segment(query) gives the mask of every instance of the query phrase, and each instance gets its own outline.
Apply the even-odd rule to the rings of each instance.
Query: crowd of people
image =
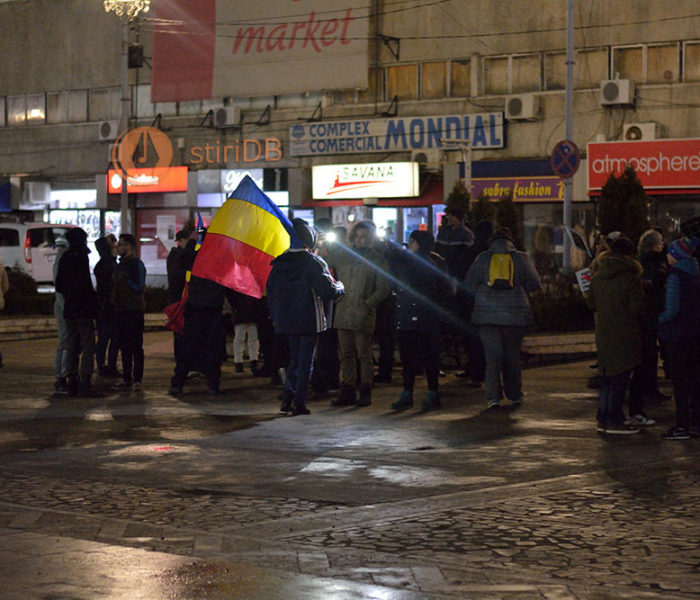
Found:
[[[196,372],[206,377],[209,394],[219,394],[222,363],[232,355],[236,373],[243,372],[246,359],[253,374],[282,383],[281,411],[291,415],[308,415],[307,395],[330,396],[333,406],[369,406],[374,385],[391,382],[395,348],[400,356],[402,385],[391,410],[413,408],[416,377],[424,373],[428,390],[420,406],[426,411],[440,409],[441,358],[447,338],[466,349],[465,385],[483,387],[486,409],[496,409],[505,400],[518,407],[523,401],[520,346],[533,317],[529,296],[542,288],[538,272],[526,253],[517,250],[511,230],[483,221],[468,229],[462,211],[451,206],[436,238],[426,229],[413,230],[406,245],[379,238],[373,221],[358,221],[341,240],[331,241],[332,223],[320,219],[315,228],[300,218],[291,222],[297,242],[272,262],[265,296],[259,300],[190,274],[205,231],[182,229],[167,259],[169,300],[182,303],[184,318],[172,341],[175,366],[169,392],[180,396],[189,378]],[[645,410],[650,400],[669,399],[659,390],[659,357],[663,357],[665,374],[671,379],[676,407],[676,424],[661,436],[676,441],[700,436],[700,271],[700,217],[681,224],[681,237],[666,245],[661,232],[650,228],[635,244],[619,230],[602,235],[591,265],[592,279],[584,297],[594,312],[600,392],[596,430],[611,435],[636,433],[656,422]],[[86,232],[73,227],[59,251],[54,269],[58,336],[54,369],[56,395],[102,396],[91,381],[95,365],[101,376],[120,378],[113,388],[139,392],[142,388],[145,272],[133,235],[105,236],[95,243],[101,258],[94,269],[96,288],[91,284]],[[8,289],[5,277],[0,282],[0,293]],[[379,347],[378,361],[372,350]]]

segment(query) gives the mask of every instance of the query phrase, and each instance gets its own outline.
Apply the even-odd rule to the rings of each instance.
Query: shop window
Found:
[[[510,93],[508,71],[509,61],[509,57],[498,57],[488,58],[484,58],[484,90],[485,94],[489,95],[506,94]]]
[[[450,97],[471,96],[471,63],[468,59],[453,61],[450,64]]]
[[[643,62],[643,47],[639,46],[634,47],[618,48],[613,48],[612,71],[613,75],[622,79],[631,79],[637,82],[641,82],[645,81]]]
[[[513,56],[511,62],[511,92],[515,93],[539,91],[541,87],[541,62],[539,54],[529,54],[531,55]]]
[[[418,96],[418,64],[409,64],[407,65],[397,65],[386,68],[386,94],[388,99],[392,99],[396,96],[400,100],[415,100]]]
[[[399,209],[391,207],[376,207],[372,209],[372,220],[377,227],[377,234],[380,239],[396,241],[398,210]]]
[[[574,87],[577,89],[587,89],[598,88],[601,81],[608,79],[608,50],[603,48],[602,49],[584,50],[576,52],[576,59]]]
[[[647,47],[647,58],[646,83],[665,83],[678,82],[680,73],[679,62],[679,50],[677,44],[663,44],[665,45],[651,46]]]
[[[429,231],[428,217],[428,207],[424,206],[421,207],[411,207],[402,209],[403,211],[403,223],[404,229],[402,241],[407,242],[411,233],[415,230]]]
[[[428,62],[421,65],[421,98],[428,99],[442,98],[447,96],[447,62]]]
[[[9,96],[7,99],[7,118],[9,126],[18,126],[26,124],[26,96]]]
[[[689,82],[696,81],[700,81],[700,43],[688,43],[684,45],[684,55],[683,64],[684,66],[683,81]]]
[[[47,94],[47,122],[50,124],[63,123],[78,123],[87,121],[88,94],[86,90],[51,93]]]
[[[544,71],[545,75],[545,90],[563,90],[566,86],[566,53],[562,52],[550,53],[545,55]]]
[[[94,89],[90,91],[89,96],[88,113],[90,121],[100,121],[113,119],[117,119],[120,113],[121,92],[119,88],[103,88],[99,89]]]

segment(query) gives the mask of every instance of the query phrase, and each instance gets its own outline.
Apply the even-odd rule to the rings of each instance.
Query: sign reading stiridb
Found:
[[[318,200],[373,198],[414,197],[419,195],[419,163],[405,162],[395,162],[393,163],[375,163],[324,165],[312,167],[312,190],[313,198]]]
[[[418,150],[443,147],[444,140],[469,140],[471,149],[491,149],[504,147],[503,113],[483,113],[455,115],[382,119],[366,119],[298,124],[290,128],[290,155],[295,156],[362,153]]]

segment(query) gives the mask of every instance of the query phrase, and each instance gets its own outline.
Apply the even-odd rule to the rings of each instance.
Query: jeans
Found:
[[[525,327],[513,326],[479,325],[479,335],[483,346],[486,365],[485,370],[485,395],[487,401],[500,401],[504,394],[512,402],[522,401],[523,395],[520,351],[525,332]]]
[[[313,368],[313,357],[316,344],[317,334],[301,335],[289,334],[287,338],[290,354],[289,362],[287,367],[284,394],[284,402],[290,402],[298,406],[305,406],[309,382]]]
[[[606,425],[622,425],[625,420],[623,408],[625,393],[633,371],[631,369],[612,376],[604,376],[601,382],[597,420]]]
[[[425,366],[426,377],[429,391],[438,391],[439,381],[440,353],[440,335],[439,328],[427,331],[403,330],[398,331],[398,343],[402,365],[403,389],[409,391],[413,390],[415,382],[416,373],[421,365]]]
[[[106,366],[116,370],[119,348],[117,338],[116,318],[114,314],[109,314],[97,320],[97,340],[95,350],[97,367],[100,369]]]
[[[115,317],[119,340],[119,345],[122,355],[123,379],[125,383],[139,382],[143,379],[144,364],[143,337],[144,327],[144,313],[137,311],[118,311]]]

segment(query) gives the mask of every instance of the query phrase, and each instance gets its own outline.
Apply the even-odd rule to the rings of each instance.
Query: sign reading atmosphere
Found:
[[[154,2],[151,21],[153,28],[153,67],[151,96],[154,102],[166,102],[216,98],[231,96],[240,97],[339,89],[367,88],[368,67],[367,62],[368,24],[370,20],[368,0],[338,0],[332,3],[325,0],[170,0]]]
[[[419,195],[419,163],[405,162],[394,162],[392,163],[374,163],[323,165],[312,167],[312,190],[313,198],[317,200],[338,199],[413,197]]]
[[[416,150],[428,148],[441,148],[444,140],[469,140],[471,149],[477,150],[504,147],[503,113],[482,113],[477,114],[381,119],[366,119],[298,124],[290,128],[290,154],[294,156],[361,153]]]

